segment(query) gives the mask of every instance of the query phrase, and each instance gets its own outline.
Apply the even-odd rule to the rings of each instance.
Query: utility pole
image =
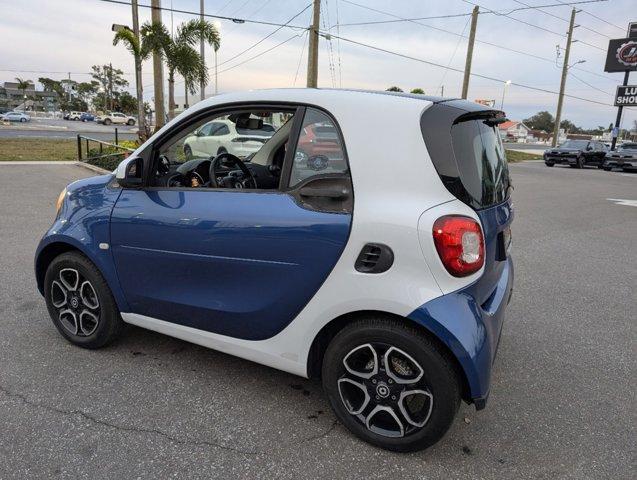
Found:
[[[475,6],[472,12],[470,31],[464,73],[461,99],[466,99],[468,94],[469,81],[471,72],[472,59],[474,46],[477,23],[479,12],[479,7]]]
[[[71,74],[72,73],[68,72],[68,82],[69,80],[68,87],[68,101],[70,105],[72,99],[71,96],[72,85],[71,82]],[[26,109],[26,106],[25,107]]]
[[[310,28],[309,35],[308,65],[307,72],[307,88],[317,88],[318,72],[318,58],[319,36],[320,12],[320,6],[321,0],[313,0],[313,15],[312,24]]]
[[[113,72],[112,71],[112,63],[109,62],[108,86],[108,98],[109,110],[113,110],[113,101],[112,97],[113,95],[112,76]]]
[[[161,55],[154,53],[153,56],[154,93],[155,113],[155,130],[157,130],[163,126],[165,122],[164,95],[163,88],[164,81],[163,78],[163,64]],[[161,0],[151,0],[151,17],[152,23],[161,23]]]
[[[137,55],[134,56],[135,70],[136,92],[138,107],[138,135],[141,140],[146,140],[146,130],[145,113],[143,97],[142,62],[141,58]],[[131,0],[132,12],[132,18],[133,32],[138,42],[140,42],[140,36],[138,14],[138,0]]]
[[[554,129],[552,143],[553,147],[557,146],[559,134],[565,86],[569,67],[569,59],[574,27],[575,17],[577,12],[575,8],[573,8],[571,14],[568,33],[563,65],[560,88]]]
[[[441,85],[441,97],[444,97],[444,85]]]
[[[218,70],[217,51],[219,49],[214,49],[214,54],[215,70],[215,74],[214,72],[215,78],[215,83],[214,92],[216,96],[218,93]]]
[[[200,55],[202,60],[205,64],[205,46],[204,39],[203,36],[200,40]],[[205,89],[206,85],[203,79],[200,83],[200,100],[205,100]],[[200,18],[203,22],[204,18],[204,0],[200,0]]]

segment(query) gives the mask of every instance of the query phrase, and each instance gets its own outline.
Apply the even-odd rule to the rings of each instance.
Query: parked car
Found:
[[[77,121],[81,120],[81,117],[83,113],[78,111],[72,111],[65,114],[64,119],[72,121]]]
[[[31,117],[27,114],[23,112],[21,112],[11,111],[6,113],[1,116],[3,120],[13,122],[19,122],[23,123],[31,121]]]
[[[602,168],[608,147],[603,143],[598,141],[580,140],[572,140],[570,139],[565,142],[556,148],[545,151],[543,157],[546,165],[552,167],[556,164],[566,164],[573,168],[582,168],[587,165],[594,165]]]
[[[0,115],[7,113],[11,111],[11,109],[6,107],[0,107]]]
[[[84,122],[89,122],[95,121],[96,118],[94,114],[86,112],[85,112],[81,114],[79,119]]]
[[[365,441],[389,450],[414,451],[436,443],[451,425],[462,400],[484,409],[490,390],[491,374],[506,309],[512,291],[511,224],[513,220],[510,177],[497,126],[505,114],[473,102],[375,92],[303,89],[279,89],[218,95],[196,104],[121,162],[114,173],[75,181],[58,195],[56,218],[35,253],[35,276],[55,327],[71,343],[86,348],[99,348],[115,340],[127,322],[305,377],[320,378],[326,395],[340,423]],[[289,118],[246,162],[227,150],[212,158],[183,159],[183,143],[203,126],[237,113],[244,118]],[[317,172],[294,162],[302,129],[320,127],[336,131],[340,160]],[[383,135],[370,135],[360,118],[374,118],[383,111]]]
[[[118,112],[107,112],[106,114],[98,116],[96,119],[96,123],[101,123],[105,125],[118,124],[125,124],[130,126],[135,125],[136,121],[134,117],[125,115],[125,114]]]
[[[217,119],[204,125],[185,140],[183,148],[186,158],[201,157],[208,157],[228,152],[243,159],[258,151],[263,145],[275,132],[273,126],[265,123],[259,118],[239,118],[236,123],[228,119]]]
[[[637,171],[637,142],[624,142],[614,151],[607,153],[603,166],[604,170],[608,171],[614,168],[618,168],[627,171]]]

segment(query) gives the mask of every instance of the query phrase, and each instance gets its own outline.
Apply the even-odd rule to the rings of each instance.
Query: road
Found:
[[[32,259],[39,236],[51,224],[57,195],[69,181],[89,175],[88,171],[72,165],[48,166],[0,165],[0,241],[3,246],[0,280],[0,478],[191,478],[480,479],[630,479],[636,470],[635,375],[637,371],[635,272],[637,268],[634,241],[637,235],[637,208],[606,199],[637,200],[637,176],[588,169],[548,168],[539,162],[512,165],[515,212],[513,253],[516,261],[516,284],[496,361],[491,395],[486,409],[480,412],[463,405],[457,420],[445,438],[427,451],[411,454],[392,454],[360,442],[335,421],[319,384],[132,326],[116,345],[97,351],[87,351],[68,344],[54,329],[33,280]]]
[[[10,126],[0,125],[0,138],[21,138],[28,137],[51,138],[76,138],[77,134],[88,136],[99,140],[108,141],[114,141],[114,129],[117,128],[119,138],[123,140],[132,140],[137,138],[137,126],[132,127],[124,125],[112,126],[107,126],[91,122],[70,121],[59,119],[43,119],[33,117],[31,121],[25,124],[17,123],[11,124]]]

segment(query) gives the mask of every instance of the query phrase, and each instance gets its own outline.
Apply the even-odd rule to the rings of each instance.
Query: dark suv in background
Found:
[[[544,161],[547,166],[552,167],[556,164],[566,164],[573,168],[582,168],[586,165],[594,165],[602,169],[608,148],[606,145],[599,141],[579,140],[568,140],[555,149],[546,150],[543,155]]]
[[[606,155],[606,159],[603,166],[604,170],[609,171],[614,168],[619,168],[625,171],[637,171],[637,142],[626,142],[619,146],[616,151],[610,152]]]

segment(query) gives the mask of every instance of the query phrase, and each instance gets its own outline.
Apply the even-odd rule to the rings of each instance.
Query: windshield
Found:
[[[484,208],[503,202],[508,196],[511,183],[505,153],[497,127],[483,120],[469,120],[455,124],[451,131],[453,149],[460,180],[470,198],[470,204]]]
[[[589,142],[586,140],[567,140],[567,141],[562,144],[561,144],[559,148],[574,149],[585,149],[588,145]]]

